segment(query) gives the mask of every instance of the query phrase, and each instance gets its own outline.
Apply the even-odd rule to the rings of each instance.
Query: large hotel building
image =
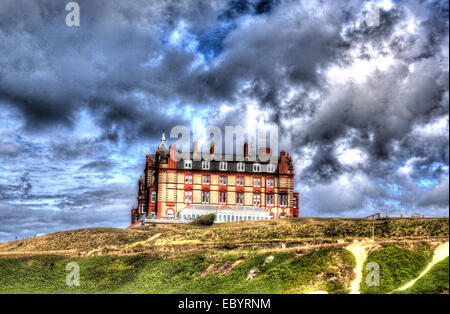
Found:
[[[291,156],[282,150],[279,157],[271,156],[269,148],[259,148],[259,154],[256,154],[254,145],[244,144],[244,155],[222,155],[220,160],[215,154],[214,141],[211,145],[210,151],[206,154],[197,150],[197,142],[193,143],[193,152],[187,153],[188,157],[177,161],[176,157],[178,152],[174,144],[167,148],[164,132],[161,141],[155,154],[147,154],[144,177],[139,178],[138,207],[131,210],[131,223],[133,224],[144,219],[164,219],[191,220],[208,213],[216,213],[216,222],[268,219],[274,219],[299,216],[299,209],[298,193],[294,193],[294,169]]]

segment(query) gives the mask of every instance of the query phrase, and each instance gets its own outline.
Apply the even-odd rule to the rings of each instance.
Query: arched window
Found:
[[[167,219],[173,220],[172,219],[174,218],[175,214],[173,209],[168,209],[166,213],[166,215]]]

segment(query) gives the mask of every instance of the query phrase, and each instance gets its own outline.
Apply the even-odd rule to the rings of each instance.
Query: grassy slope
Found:
[[[417,281],[413,286],[406,290],[398,292],[404,294],[437,294],[445,292],[448,293],[449,287],[449,258],[447,257],[446,259],[438,263],[431,268],[430,271]]]
[[[149,252],[171,252],[198,249],[202,250],[206,246],[215,246],[215,250],[221,247],[225,248],[256,244],[275,245],[280,242],[288,244],[303,243],[335,243],[339,238],[351,242],[356,238],[360,239],[370,237],[372,230],[372,222],[364,219],[312,218],[295,218],[276,221],[253,221],[219,224],[206,227],[183,225],[165,225],[149,226],[125,230],[108,228],[99,228],[85,229],[61,232],[40,237],[8,242],[0,244],[0,252],[32,252],[62,250],[73,250],[83,254],[95,249],[104,248],[108,252],[114,251],[120,254],[127,254]],[[375,222],[376,239],[403,239],[407,238],[420,239],[435,237],[448,238],[449,230],[449,219],[429,219],[427,220],[391,220]]]
[[[69,259],[56,256],[44,256],[15,259],[0,259],[0,293],[102,293],[117,293],[121,292],[132,293],[298,293],[316,290],[326,290],[332,293],[341,293],[346,291],[352,278],[353,257],[347,250],[330,248],[311,252],[299,256],[284,253],[274,254],[274,259],[271,263],[264,265],[267,254],[256,254],[244,257],[231,254],[211,256],[191,256],[182,258],[168,259],[140,256],[127,256],[115,257],[107,256]],[[80,287],[69,287],[65,285],[65,277],[70,272],[65,270],[65,265],[72,260],[80,264]],[[252,268],[256,268],[260,271],[254,280],[245,281],[247,275]],[[228,272],[223,270],[236,261],[246,259]],[[209,272],[205,271],[212,265],[215,271]]]
[[[182,225],[162,225],[141,227],[127,230],[107,228],[97,228],[68,231],[23,240],[0,243],[0,256],[25,256],[31,253],[32,257],[0,258],[0,292],[43,293],[81,292],[182,293],[301,293],[316,290],[326,290],[333,293],[345,292],[353,275],[354,258],[351,253],[341,248],[323,248],[307,253],[304,249],[305,245],[335,243],[343,238],[345,242],[370,237],[373,222],[362,219],[305,218],[274,221],[252,221],[221,224],[205,227]],[[382,250],[370,253],[368,262],[377,261],[381,267],[381,287],[366,287],[362,282],[362,291],[366,293],[379,293],[388,292],[415,278],[431,259],[431,252],[428,246],[411,249],[405,249],[392,245],[386,245]],[[400,240],[407,243],[409,239],[420,240],[434,238],[448,239],[448,219],[435,219],[431,220],[391,220],[374,222],[377,240]],[[64,284],[67,272],[64,266],[70,261],[76,261],[81,266],[81,287],[68,287]],[[70,255],[84,258],[73,258],[46,255],[58,250],[71,251]],[[259,275],[251,281],[244,281],[248,273],[253,267],[258,267]],[[262,265],[268,250],[275,256],[274,261],[266,266]],[[288,249],[279,250],[280,243],[285,243]],[[39,252],[46,256],[36,256]]]
[[[371,252],[368,257],[363,268],[363,278],[366,278],[368,272],[365,266],[371,262],[377,262],[380,268],[380,286],[368,286],[364,280],[361,284],[361,292],[364,293],[374,294],[379,293],[388,293],[401,286],[418,277],[432,259],[432,251],[428,245],[424,244],[412,249],[403,248],[392,244],[385,244],[382,249]]]

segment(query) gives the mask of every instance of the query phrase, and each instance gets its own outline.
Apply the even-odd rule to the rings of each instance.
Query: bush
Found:
[[[216,214],[206,214],[208,215],[204,215],[196,219],[191,223],[195,225],[205,226],[209,226],[213,224],[215,219]]]

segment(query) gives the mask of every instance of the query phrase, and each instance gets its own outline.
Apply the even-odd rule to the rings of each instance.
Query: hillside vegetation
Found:
[[[435,248],[441,243],[448,242],[448,220],[442,219],[424,220],[388,220],[375,222],[375,242],[367,241],[372,232],[372,222],[364,219],[334,219],[302,218],[276,221],[254,221],[220,224],[209,226],[183,225],[156,225],[127,229],[97,228],[66,231],[23,240],[0,243],[0,293],[240,293],[307,293],[317,291],[332,293],[349,293],[355,282],[361,293],[389,293],[413,279],[425,269],[432,257]],[[435,266],[404,293],[437,293],[448,292],[448,258]],[[380,287],[369,287],[355,275],[356,258],[348,249],[349,244],[367,247],[368,256],[364,263],[377,262],[380,266]],[[80,268],[80,286],[66,286],[66,276],[71,272],[66,270],[68,262],[76,262]],[[363,268],[363,279],[368,272]]]
[[[339,241],[345,243],[372,237],[372,221],[364,219],[312,218],[295,218],[275,221],[252,221],[217,224],[210,226],[178,225],[162,225],[146,226],[129,229],[97,228],[66,231],[38,237],[16,241],[0,243],[0,256],[13,256],[36,252],[48,252],[73,256],[98,255],[109,254],[124,255],[145,253],[152,254],[174,255],[190,252],[201,252],[206,250],[253,249],[270,249],[283,246],[288,247],[311,245],[318,245],[335,244]],[[403,240],[416,240],[436,238],[448,238],[449,232],[449,224],[448,219],[401,220],[375,221],[375,239],[380,240],[392,241]]]
[[[289,253],[278,253],[271,256],[270,262],[266,262],[269,254],[256,254],[245,256],[230,255],[192,256],[174,259],[151,258],[142,256],[127,256],[115,257],[107,256],[70,259],[58,256],[43,256],[14,259],[0,259],[0,293],[202,293],[298,293],[316,290],[324,290],[330,293],[345,293],[348,289],[352,276],[353,258],[347,250],[329,248],[300,255]],[[65,269],[66,264],[75,261],[80,265],[80,286],[67,286],[65,281],[68,273]],[[255,272],[255,278],[246,280],[251,270]]]

